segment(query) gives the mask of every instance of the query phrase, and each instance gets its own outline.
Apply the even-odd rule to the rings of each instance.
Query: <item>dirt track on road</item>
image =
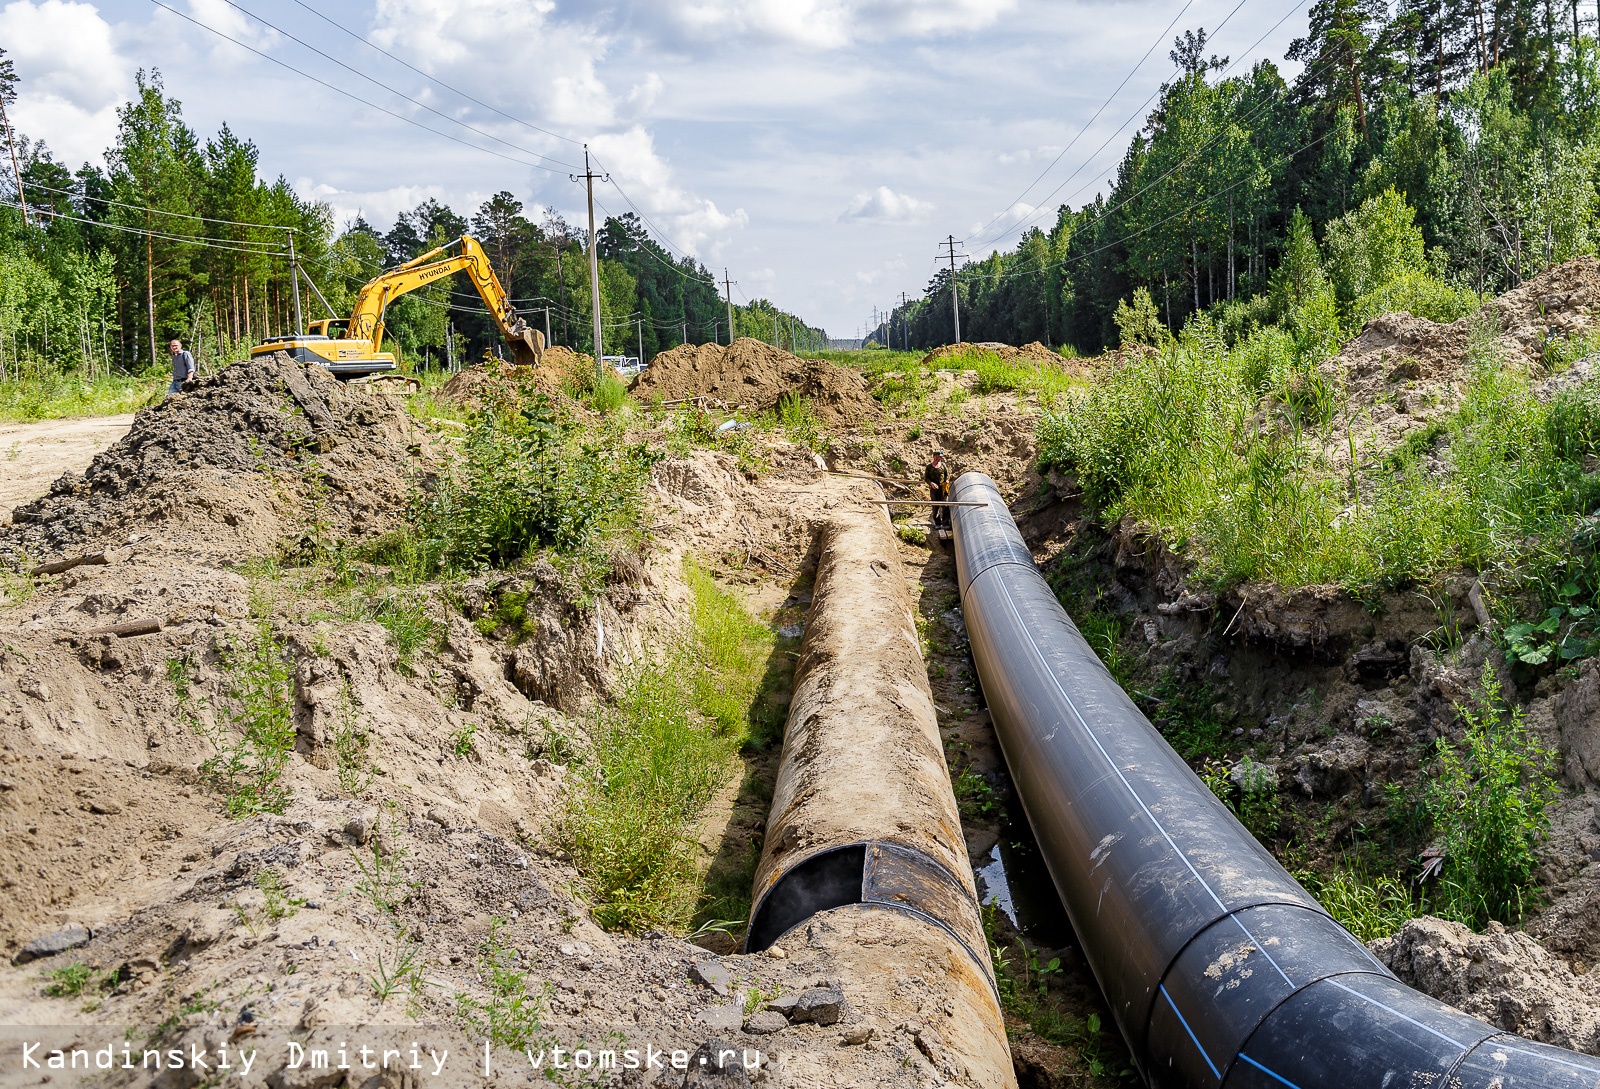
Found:
[[[134,413],[109,416],[51,420],[20,424],[0,424],[0,522],[10,522],[13,507],[46,494],[52,482],[64,472],[84,470],[95,455],[122,437],[132,424]]]

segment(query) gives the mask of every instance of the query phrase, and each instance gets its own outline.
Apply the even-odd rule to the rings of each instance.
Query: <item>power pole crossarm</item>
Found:
[[[956,260],[958,257],[965,258],[966,254],[956,254],[957,244],[951,234],[941,246],[947,248],[951,274],[951,291],[954,325],[954,343],[961,344],[958,292],[958,284]]]

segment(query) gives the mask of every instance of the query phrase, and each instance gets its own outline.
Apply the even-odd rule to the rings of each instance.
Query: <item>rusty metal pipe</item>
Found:
[[[821,530],[819,566],[800,654],[764,849],[756,874],[746,951],[763,950],[821,915],[871,913],[877,931],[894,930],[894,940],[879,938],[852,950],[849,958],[867,979],[877,956],[889,972],[894,945],[913,941],[930,956],[952,1015],[940,1019],[943,1046],[958,1056],[974,1085],[1015,1085],[977,898],[916,628],[915,611],[888,516],[869,505],[882,491],[860,488],[859,504],[837,507]],[[807,941],[848,940],[851,927],[810,927]]]

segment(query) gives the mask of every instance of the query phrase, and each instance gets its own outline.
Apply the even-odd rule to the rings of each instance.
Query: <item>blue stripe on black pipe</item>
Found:
[[[1600,1060],[1512,1036],[1402,985],[1289,875],[1168,745],[1101,663],[1041,576],[992,479],[969,472],[956,481],[952,499],[986,506],[951,508],[962,606],[980,682],[1016,789],[1060,897],[1139,1070],[1149,1086],[1242,1089],[1598,1089]]]

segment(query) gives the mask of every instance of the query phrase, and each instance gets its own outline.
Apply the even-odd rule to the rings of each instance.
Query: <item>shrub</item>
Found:
[[[1412,270],[1354,300],[1349,309],[1348,327],[1354,330],[1383,313],[1401,311],[1438,323],[1447,324],[1471,313],[1481,305],[1482,298],[1471,289],[1450,284],[1424,271]]]
[[[1119,332],[1119,343],[1125,347],[1137,345],[1158,346],[1168,339],[1167,329],[1160,319],[1148,288],[1140,287],[1134,291],[1131,301],[1119,301],[1115,310],[1114,320]]]
[[[433,487],[415,490],[410,507],[411,539],[390,543],[389,556],[423,576],[468,572],[486,567],[507,567],[543,548],[562,556],[596,558],[610,538],[638,529],[644,482],[656,456],[643,445],[627,445],[616,427],[587,425],[560,414],[542,395],[519,410],[497,409],[479,414],[455,460],[444,468]]]
[[[1360,206],[1327,224],[1325,241],[1328,271],[1341,305],[1347,308],[1357,299],[1373,294],[1406,277],[1423,272],[1426,267],[1423,235],[1413,222],[1415,213],[1403,196],[1392,187],[1367,199]]]
[[[1480,928],[1491,920],[1513,923],[1526,911],[1538,861],[1536,849],[1548,829],[1546,810],[1558,792],[1551,774],[1555,759],[1527,730],[1523,710],[1502,704],[1500,686],[1491,667],[1485,666],[1477,699],[1456,709],[1466,729],[1460,746],[1440,737],[1436,749],[1440,767],[1426,794],[1426,805],[1445,858],[1434,906],[1437,914]]]

